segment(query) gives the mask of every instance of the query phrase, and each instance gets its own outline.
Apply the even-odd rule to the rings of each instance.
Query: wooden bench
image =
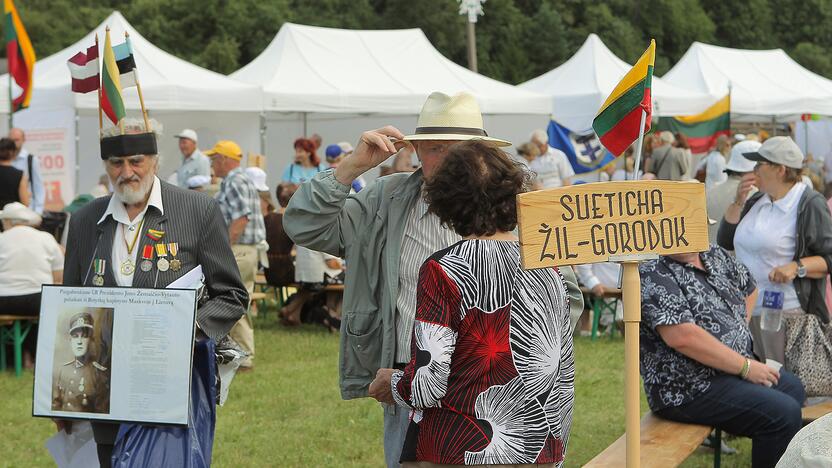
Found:
[[[6,370],[6,345],[11,344],[13,348],[15,373],[16,377],[22,376],[22,346],[26,337],[31,330],[33,323],[37,322],[38,316],[24,316],[0,315],[0,373]]]
[[[640,460],[642,468],[665,468],[678,466],[701,445],[711,432],[713,428],[707,426],[679,423],[660,418],[649,412],[641,419],[640,430]],[[619,439],[587,463],[585,467],[605,468],[626,466],[626,436],[622,435]],[[720,459],[721,433],[717,430],[717,447],[714,453],[714,467],[720,467]]]
[[[832,400],[828,400],[823,402],[802,408],[802,418],[804,426],[829,413],[832,413]]]

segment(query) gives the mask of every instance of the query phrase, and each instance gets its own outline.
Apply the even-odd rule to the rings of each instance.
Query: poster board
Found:
[[[85,287],[43,286],[42,291],[34,385],[33,415],[61,419],[77,419],[156,424],[186,425],[188,420],[197,292],[191,289],[92,288]]]
[[[709,248],[704,183],[644,180],[640,181],[602,182],[522,193],[517,197],[518,225],[523,269],[605,262],[616,257],[653,254],[661,255],[705,251]]]

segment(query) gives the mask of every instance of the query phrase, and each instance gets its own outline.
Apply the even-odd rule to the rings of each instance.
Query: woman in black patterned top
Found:
[[[464,239],[432,256],[420,268],[411,362],[402,370],[380,369],[369,393],[379,400],[411,408],[411,421],[401,455],[402,466],[461,465],[562,465],[572,418],[574,390],[574,363],[566,288],[557,269],[524,270],[521,266],[518,240],[511,231],[516,227],[516,195],[527,188],[527,173],[500,150],[485,143],[473,141],[454,145],[437,174],[425,185],[424,193],[431,210]]]

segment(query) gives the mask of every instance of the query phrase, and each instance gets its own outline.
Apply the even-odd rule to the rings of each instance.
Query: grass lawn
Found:
[[[214,467],[383,467],[382,430],[382,414],[376,402],[365,399],[346,402],[340,399],[338,391],[338,337],[317,327],[285,328],[275,324],[274,313],[266,319],[258,318],[255,325],[257,351],[256,370],[236,376],[227,405],[219,409],[214,450]],[[576,340],[576,402],[574,421],[567,451],[567,467],[581,466],[623,433],[623,340],[605,338],[592,342],[586,337]],[[50,420],[31,417],[32,373],[27,371],[20,380],[7,371],[0,380],[0,467],[54,466],[43,444],[55,429]],[[723,456],[723,467],[750,466],[750,440],[735,439],[727,442],[740,451],[737,455]],[[701,449],[682,465],[688,467],[712,467],[712,453]],[[642,410],[646,412],[646,403],[642,400]]]

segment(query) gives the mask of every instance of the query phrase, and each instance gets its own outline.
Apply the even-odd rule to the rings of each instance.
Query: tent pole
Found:
[[[772,135],[770,136],[777,136],[777,135],[776,116],[772,116],[772,122],[771,120],[772,126]]]
[[[303,130],[303,134],[304,138],[306,138],[308,134],[307,131],[307,113],[303,111],[302,116]]]
[[[266,119],[265,112],[261,112],[260,115],[260,154],[265,157],[266,145]]]

